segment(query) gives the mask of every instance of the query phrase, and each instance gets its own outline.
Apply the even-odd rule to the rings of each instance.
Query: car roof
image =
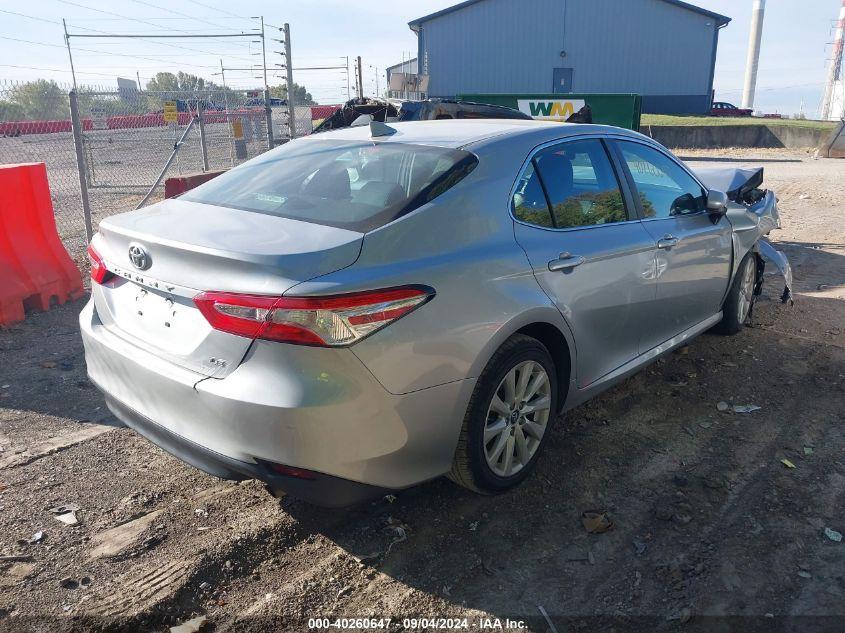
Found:
[[[628,130],[611,126],[562,123],[563,122],[514,119],[445,119],[443,120],[415,121],[388,123],[396,132],[391,135],[372,137],[369,126],[350,127],[322,133],[304,138],[318,140],[366,141],[409,143],[450,148],[460,148],[496,137],[530,135],[552,139],[564,136],[587,133],[618,133],[636,135]]]

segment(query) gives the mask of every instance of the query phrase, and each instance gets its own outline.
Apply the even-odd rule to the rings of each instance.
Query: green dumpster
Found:
[[[564,121],[587,104],[591,107],[593,123],[617,126],[639,131],[642,99],[638,94],[589,94],[585,93],[547,94],[529,94],[502,93],[498,94],[459,94],[456,99],[510,107],[524,112],[535,118]]]

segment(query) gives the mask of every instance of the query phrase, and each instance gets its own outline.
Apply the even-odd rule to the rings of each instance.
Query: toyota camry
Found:
[[[742,329],[761,290],[764,264],[770,260],[789,278],[788,262],[762,238],[779,224],[775,194],[762,188],[762,170],[695,173],[658,143],[638,133],[613,127],[516,120],[445,120],[368,125],[298,139],[239,166],[180,197],[103,220],[90,246],[92,297],[80,318],[89,375],[119,419],[168,452],[219,478],[263,480],[274,494],[288,493],[321,505],[345,505],[445,475],[473,491],[496,494],[520,483],[533,471],[557,417],[708,329],[734,335]]]

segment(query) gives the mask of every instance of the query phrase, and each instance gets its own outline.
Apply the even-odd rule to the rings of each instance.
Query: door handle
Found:
[[[662,238],[657,241],[657,247],[661,249],[665,249],[670,248],[678,244],[680,240],[676,237],[670,234],[667,234]]]
[[[560,254],[558,259],[550,261],[548,265],[549,270],[553,272],[564,271],[568,271],[582,264],[586,261],[586,258],[582,256],[574,256],[568,252],[564,252]]]

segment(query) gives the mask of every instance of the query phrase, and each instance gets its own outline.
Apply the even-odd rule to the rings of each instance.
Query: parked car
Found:
[[[635,132],[604,126],[516,120],[450,120],[368,125],[300,138],[255,158],[179,197],[103,220],[90,246],[92,299],[79,316],[89,375],[117,417],[159,446],[208,473],[229,479],[258,478],[275,494],[285,492],[322,505],[344,505],[445,475],[472,490],[490,494],[516,486],[534,469],[558,414],[582,403],[708,329],[734,334],[741,330],[761,289],[765,255],[788,274],[787,261],[761,237],[779,225],[775,194],[761,189],[762,171],[718,170],[707,175],[724,189],[716,191],[657,142]]]
[[[711,107],[710,116],[731,117],[750,117],[754,114],[752,109],[747,109],[739,108],[730,103],[724,102],[714,102]]]
[[[388,122],[455,119],[522,119],[531,120],[530,116],[520,111],[509,107],[471,102],[437,98],[420,100],[384,99],[364,97],[350,100],[323,121],[313,132],[318,133],[358,125],[367,125],[369,121]]]
[[[248,99],[243,103],[242,107],[251,108],[264,107],[264,97],[253,97]],[[279,98],[270,98],[270,107],[287,107],[287,100]]]

